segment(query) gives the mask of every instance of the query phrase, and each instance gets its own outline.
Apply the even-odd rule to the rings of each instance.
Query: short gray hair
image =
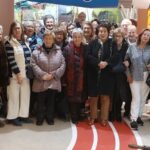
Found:
[[[25,21],[24,23],[24,27],[32,26],[35,27],[35,25],[33,21]]]
[[[76,33],[78,33],[82,35],[83,37],[83,30],[80,28],[74,28],[72,32],[72,36]]]

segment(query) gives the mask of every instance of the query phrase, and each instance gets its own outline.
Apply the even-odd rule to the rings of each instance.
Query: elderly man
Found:
[[[122,27],[125,33],[125,37],[127,37],[128,33],[128,26],[133,24],[132,23],[129,19],[123,19],[121,23],[121,29]]]

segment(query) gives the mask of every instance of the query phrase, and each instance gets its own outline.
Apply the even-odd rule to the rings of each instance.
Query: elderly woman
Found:
[[[32,90],[38,94],[36,94],[37,100],[37,113],[36,117],[37,121],[36,120],[36,125],[42,125],[45,118],[46,116],[46,120],[49,125],[54,125],[55,98],[57,91],[61,91],[61,84],[60,79],[62,76],[65,70],[65,61],[60,48],[55,45],[54,40],[54,36],[53,32],[49,31],[46,31],[43,36],[43,44],[41,48],[34,51],[32,57],[32,64],[35,75],[35,80],[34,78]]]
[[[29,111],[30,91],[30,85],[29,80],[26,75],[26,65],[30,64],[30,59],[31,55],[29,46],[28,45],[25,40],[24,36],[23,29],[20,23],[16,22],[13,22],[10,27],[9,36],[9,37],[5,44],[6,52],[7,52],[9,71],[9,77],[10,83],[8,87],[7,86],[8,104],[8,110],[7,117],[8,121],[17,126],[21,126],[23,121],[26,122],[30,122],[32,121],[28,119]]]
[[[66,40],[67,33],[66,32],[62,27],[56,27],[54,31],[55,35],[55,44],[60,47],[63,52],[64,47],[66,47],[68,43]]]
[[[27,34],[27,40],[29,43],[30,48],[32,52],[37,48],[37,47],[42,45],[42,39],[38,37],[35,31],[35,25],[33,21],[28,21],[24,23],[25,31],[26,36]]]
[[[94,30],[92,26],[91,22],[85,22],[83,25],[83,32],[85,40],[87,44],[93,39],[94,39]]]
[[[75,28],[72,32],[72,39],[73,41],[69,43],[69,45],[65,48],[63,52],[66,62],[66,68],[65,79],[67,91],[68,100],[70,105],[71,117],[72,123],[78,123],[79,119],[81,103],[85,101],[86,92],[85,88],[85,84],[86,74],[85,75],[86,69],[86,64],[85,60],[86,52],[86,47],[83,43],[83,31],[79,28]]]
[[[91,118],[89,123],[90,125],[94,124],[95,119],[97,119],[97,108],[98,98],[100,95],[100,115],[99,120],[102,126],[106,126],[107,125],[110,103],[111,96],[113,95],[114,85],[114,78],[110,68],[111,46],[111,41],[112,40],[108,39],[109,33],[109,29],[107,24],[100,24],[98,28],[98,38],[94,40],[89,43],[89,49],[87,55],[87,65],[88,65],[87,69],[88,89],[88,93],[90,105],[90,116]]]
[[[127,49],[128,49],[128,44],[125,39],[125,34],[123,29],[121,28],[116,28],[113,33],[114,41],[112,48],[112,56],[111,58],[112,70],[114,74],[115,85],[115,89],[112,104],[112,112],[110,113],[110,117],[111,121],[116,120],[120,122],[122,121],[121,110],[122,103],[123,101],[127,101],[131,99],[130,92],[129,84],[128,84],[125,72],[126,70],[126,66],[125,68],[124,64],[123,64]]]
[[[145,29],[139,35],[136,44],[132,44],[128,49],[126,56],[125,66],[126,65],[130,69],[127,78],[128,76],[128,81],[130,82],[130,86],[132,95],[131,110],[131,122],[130,124],[132,129],[138,129],[138,125],[143,125],[144,123],[141,118],[146,99],[150,90],[149,86],[145,82],[148,75],[148,71],[146,70],[150,70],[150,29]]]

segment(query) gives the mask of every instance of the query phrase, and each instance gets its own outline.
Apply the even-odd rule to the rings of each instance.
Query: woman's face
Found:
[[[145,44],[147,44],[150,40],[150,31],[146,30],[146,32],[145,30],[141,37],[141,42]]]
[[[43,39],[43,41],[46,47],[52,47],[53,43],[54,43],[54,39],[52,35],[45,35]]]
[[[64,36],[63,32],[58,32],[56,33],[55,34],[55,38],[56,42],[60,43],[63,42],[64,38]]]
[[[115,36],[115,40],[117,44],[117,45],[121,45],[123,41],[123,37],[121,33],[116,33]]]
[[[98,25],[97,21],[93,21],[92,23],[93,29],[95,29],[99,26]]]
[[[52,30],[54,26],[54,19],[52,18],[48,18],[46,21],[46,25],[45,25],[48,30]]]
[[[83,30],[85,38],[88,38],[92,36],[92,31],[91,27],[87,24],[84,24],[83,26]]]
[[[21,26],[18,22],[17,24],[13,29],[13,34],[12,32],[13,36],[14,37],[17,39],[20,39],[21,38],[22,30]]]
[[[72,32],[75,27],[73,25],[69,25],[71,26],[68,26],[68,33],[71,37],[72,36]]]
[[[73,44],[74,42],[75,46],[79,47],[81,44],[83,39],[83,35],[82,37],[81,33],[74,33],[72,38],[73,40]]]
[[[108,32],[106,28],[104,27],[100,27],[99,29],[98,36],[101,41],[104,42],[108,39]]]
[[[30,25],[26,26],[26,34],[29,38],[30,37],[34,34],[35,30],[34,25]]]

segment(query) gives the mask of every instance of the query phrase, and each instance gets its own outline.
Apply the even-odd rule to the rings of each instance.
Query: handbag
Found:
[[[148,71],[148,75],[146,80],[146,84],[150,87],[150,73]]]
[[[119,63],[116,65],[112,67],[112,72],[117,73],[121,73],[125,72],[126,68],[124,64],[120,62],[121,63]]]
[[[150,72],[146,64],[146,63],[143,58],[143,50],[142,52],[142,59],[145,65],[146,69],[148,73],[147,80],[146,78],[146,83],[150,88]]]
[[[28,79],[33,79],[34,77],[34,71],[33,73],[32,65],[31,64],[27,64],[26,67],[26,75]]]

